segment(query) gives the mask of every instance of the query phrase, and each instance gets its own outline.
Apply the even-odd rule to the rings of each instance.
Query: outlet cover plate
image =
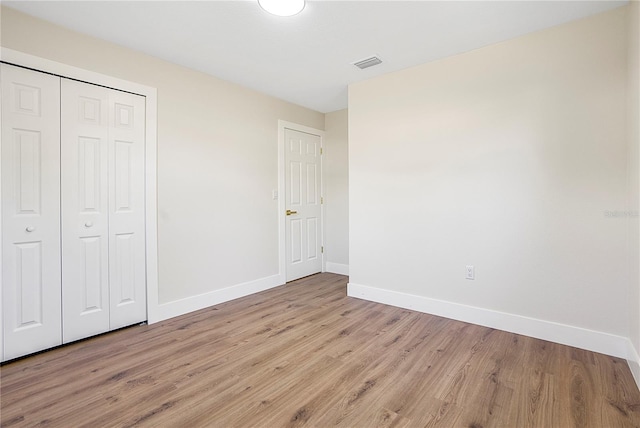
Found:
[[[475,279],[475,275],[474,266],[472,265],[467,265],[465,269],[465,278],[470,280],[474,280]]]

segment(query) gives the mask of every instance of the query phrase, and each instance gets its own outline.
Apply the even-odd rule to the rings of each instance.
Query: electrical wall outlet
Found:
[[[465,274],[465,278],[470,280],[474,280],[475,279],[474,266],[472,265],[467,265],[465,269],[466,270]]]

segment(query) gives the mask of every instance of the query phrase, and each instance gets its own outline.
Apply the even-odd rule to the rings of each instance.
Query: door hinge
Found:
[[[320,148],[320,153],[322,156],[323,152],[323,148]]]
[[[321,253],[324,253],[324,248],[325,247],[321,246]]]
[[[323,197],[321,197],[321,204],[323,204]]]

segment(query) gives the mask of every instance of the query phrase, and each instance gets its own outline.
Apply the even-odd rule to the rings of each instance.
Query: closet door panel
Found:
[[[108,128],[108,89],[63,78],[61,84],[61,139],[62,169],[61,173],[62,211],[62,253],[63,339],[65,343],[109,331],[109,224],[108,159],[109,155]]]
[[[60,225],[60,123],[60,78],[42,73],[2,64],[0,68],[2,123],[1,171],[2,175],[2,327],[3,361],[62,344],[61,307]]]
[[[109,90],[109,176],[109,245],[111,329],[122,327],[146,320],[145,236],[145,216],[144,191],[145,165],[144,161],[145,121],[145,98],[141,96]]]

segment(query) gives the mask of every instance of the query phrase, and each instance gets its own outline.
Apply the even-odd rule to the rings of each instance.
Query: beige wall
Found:
[[[640,219],[638,215],[640,208],[639,198],[640,194],[640,2],[634,0],[629,6],[628,51],[628,116],[629,164],[629,230],[628,234],[630,249],[629,253],[630,267],[630,336],[637,354],[640,354]],[[631,365],[636,379],[640,385],[640,361],[636,355],[635,365]]]
[[[622,217],[610,217],[607,213],[624,211],[627,206],[627,180],[626,107],[627,63],[626,7],[613,11],[428,64],[351,85],[349,89],[349,147],[350,283],[378,288],[378,296],[391,296],[399,302],[423,299],[425,307],[450,309],[464,317],[469,313],[507,330],[513,328],[503,320],[516,320],[523,326],[542,326],[540,334],[551,338],[555,332],[580,332],[605,344],[628,336],[627,221]],[[475,281],[465,280],[465,265],[475,265]]]
[[[324,129],[324,115],[256,92],[225,81],[108,43],[76,33],[3,7],[1,19],[1,46],[59,62],[154,87],[158,89],[158,211],[159,279],[160,302],[169,302],[278,274],[278,238],[277,201],[272,200],[272,190],[277,188],[277,146],[278,118],[320,129]]]
[[[328,271],[343,269],[340,273],[346,273],[344,269],[348,269],[349,262],[348,253],[348,241],[349,237],[348,224],[348,191],[349,187],[348,178],[348,109],[325,114],[325,127],[324,186],[325,194],[325,254]]]

